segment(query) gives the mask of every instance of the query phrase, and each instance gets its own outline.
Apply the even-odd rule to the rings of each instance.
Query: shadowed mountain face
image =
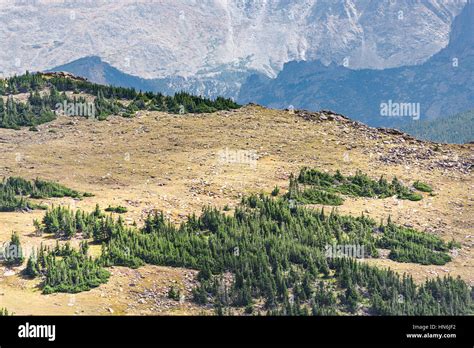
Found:
[[[133,87],[140,90],[147,90],[152,87],[150,81],[145,79],[127,74],[113,67],[96,56],[89,56],[74,61],[67,64],[56,67],[47,71],[64,71],[86,78],[92,82],[103,84],[107,84],[125,87]]]
[[[462,144],[472,142],[474,141],[474,110],[472,110],[451,116],[448,118],[439,118],[432,120],[418,122],[413,121],[405,124],[400,127],[401,130],[419,139],[427,140],[440,143],[455,143]]]
[[[353,70],[334,65],[325,66],[319,62],[291,62],[286,64],[275,80],[256,75],[249,77],[242,87],[239,97],[239,103],[254,102],[270,107],[285,108],[290,106],[314,110],[323,109],[331,109],[373,126],[396,126],[410,120],[427,120],[451,115],[474,108],[474,3],[468,3],[454,22],[448,46],[424,63],[420,65],[381,70]]]

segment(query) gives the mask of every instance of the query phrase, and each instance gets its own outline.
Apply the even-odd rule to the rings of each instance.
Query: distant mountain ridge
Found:
[[[419,106],[421,119],[425,120],[448,116],[474,108],[474,3],[467,4],[459,16],[454,20],[449,45],[424,63],[419,65],[381,70],[353,70],[333,64],[326,66],[319,62],[289,62],[274,80],[262,75],[252,75],[242,86],[238,100],[242,103],[253,102],[270,107],[283,108],[293,107],[313,110],[330,109],[373,126],[388,126],[395,127],[412,119],[416,119],[416,115],[407,115],[412,117],[382,117],[381,112],[381,105],[386,103],[399,104],[412,104]]]
[[[57,72],[62,71],[86,78],[91,82],[122,87],[132,87],[138,90],[156,92],[160,92],[166,95],[172,95],[180,91],[185,91],[192,94],[212,98],[219,96],[231,98],[236,98],[241,85],[251,73],[232,69],[224,69],[220,72],[216,72],[214,76],[198,76],[189,78],[185,78],[180,76],[163,78],[147,79],[125,73],[105,62],[99,56],[88,56],[45,71]]]
[[[132,87],[138,90],[149,90],[152,88],[150,80],[127,74],[113,67],[109,64],[102,61],[100,57],[96,56],[88,56],[60,66],[47,70],[51,72],[58,72],[62,71],[71,73],[77,76],[83,77],[94,83],[112,85],[124,87]]]

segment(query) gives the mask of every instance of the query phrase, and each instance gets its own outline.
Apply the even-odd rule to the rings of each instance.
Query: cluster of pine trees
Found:
[[[29,126],[33,127],[54,120],[58,112],[64,112],[65,115],[72,116],[79,116],[93,118],[100,120],[105,120],[110,114],[119,114],[125,112],[126,108],[114,98],[106,99],[100,89],[94,101],[92,111],[84,109],[88,108],[86,99],[81,96],[68,97],[64,90],[61,94],[54,85],[49,87],[49,91],[41,94],[39,90],[31,91],[28,98],[25,102],[21,102],[14,99],[13,95],[9,95],[5,103],[0,97],[0,127],[7,128],[18,129],[23,126]]]
[[[29,196],[36,199],[44,198],[57,197],[61,198],[66,197],[79,198],[85,196],[83,194],[59,184],[53,182],[42,180],[37,178],[31,181],[25,179],[20,177],[10,177],[2,182],[2,187],[6,188],[10,188],[14,190],[15,194],[25,196]]]
[[[414,182],[413,187],[419,191],[424,192],[430,193],[433,192],[433,188],[429,185],[423,182],[417,180],[417,181]]]
[[[0,212],[10,212],[20,210],[25,210],[34,209],[35,205],[23,197],[18,197],[15,192],[12,188],[5,188],[0,185]]]
[[[15,76],[5,80],[0,80],[0,95],[8,95],[6,102],[0,97],[0,128],[10,128],[17,129],[23,126],[35,126],[55,119],[58,104],[68,103],[74,105],[87,102],[83,97],[75,98],[69,98],[65,92],[81,93],[87,93],[95,96],[94,105],[95,118],[102,120],[113,114],[130,117],[140,110],[146,110],[161,111],[178,114],[191,113],[209,113],[221,110],[229,110],[241,107],[231,100],[219,97],[214,100],[193,95],[183,92],[177,93],[173,96],[166,96],[160,93],[144,92],[138,92],[130,88],[98,85],[87,81],[56,76],[52,77],[45,76],[39,73],[31,75],[28,71],[25,75]],[[15,100],[12,96],[19,93],[30,93],[27,101],[23,103]],[[130,101],[126,107],[119,101],[124,99]],[[85,116],[90,117],[91,115],[76,114],[73,109],[72,116]],[[50,93],[39,93],[47,89]]]
[[[241,107],[230,99],[219,97],[213,100],[199,96],[195,96],[185,92],[181,92],[177,93],[173,96],[167,96],[160,93],[146,92],[138,92],[132,88],[128,88],[100,85],[81,80],[74,80],[62,77],[53,77],[48,81],[60,91],[71,91],[87,93],[93,95],[100,95],[106,99],[119,99],[132,100],[124,114],[130,114],[139,110],[162,111],[172,113],[209,113],[221,110],[228,110]]]
[[[69,197],[78,198],[92,195],[88,193],[80,193],[57,183],[36,179],[31,182],[20,177],[10,177],[0,182],[0,212],[33,209],[45,209],[45,207],[33,203],[26,198],[41,199],[55,197]]]
[[[106,216],[97,204],[96,209],[91,213],[87,213],[79,209],[74,211],[67,207],[53,207],[45,213],[41,223],[34,223],[37,227],[38,232],[43,233],[49,233],[54,234],[56,238],[69,239],[75,236],[79,233],[85,238],[93,238],[94,242],[100,243],[108,241],[111,237],[114,230],[123,230],[123,219],[114,220],[111,216]]]
[[[356,217],[339,215],[334,210],[328,214],[323,209],[316,211],[292,204],[285,198],[278,198],[261,195],[252,195],[244,198],[232,215],[210,207],[205,208],[200,216],[192,215],[178,227],[158,213],[148,215],[143,227],[125,227],[120,217],[116,220],[104,215],[98,206],[91,214],[58,207],[48,211],[40,226],[43,230],[62,238],[82,233],[102,244],[102,255],[94,260],[87,256],[87,244],[82,244],[80,252],[73,250],[68,245],[50,250],[41,247],[37,257],[30,258],[26,270],[27,275],[44,277],[44,292],[73,292],[85,290],[106,281],[108,277],[107,266],[118,265],[136,268],[146,263],[150,264],[198,269],[199,285],[193,291],[195,302],[203,304],[213,304],[217,314],[230,313],[230,308],[238,308],[249,314],[304,315],[372,314],[379,315],[457,315],[473,313],[473,290],[461,280],[450,277],[428,281],[419,287],[410,276],[400,276],[393,271],[379,269],[348,257],[327,255],[327,247],[340,245],[363,246],[361,257],[378,257],[377,248],[388,248],[395,260],[428,264],[441,264],[449,261],[446,251],[455,246],[455,242],[446,243],[437,237],[393,224],[389,219],[385,225],[364,216]],[[408,256],[400,256],[400,250],[410,250]]]
[[[383,234],[382,238],[378,241],[378,246],[381,248],[391,249],[389,256],[392,259],[399,262],[412,262],[427,265],[432,264],[439,265],[443,265],[451,261],[451,257],[447,252],[455,247],[459,248],[460,244],[453,241],[446,243],[438,237],[434,235],[422,233],[410,228],[399,227],[394,224],[389,219],[387,225],[380,227],[380,229]]]
[[[70,99],[64,92],[60,94],[54,86],[50,86],[48,92],[40,93],[45,87],[45,82],[37,83],[40,78],[37,74],[32,75],[28,74],[21,77],[14,77],[8,80],[7,86],[12,86],[4,93],[8,95],[6,102],[0,97],[0,127],[17,129],[24,126],[34,126],[54,120],[56,117],[55,111],[58,104],[77,102],[83,100]],[[18,93],[29,93],[28,99],[24,102],[18,101],[12,96]]]
[[[415,284],[412,278],[406,275],[400,277],[396,272],[386,269],[381,269],[349,259],[335,259],[333,263],[339,286],[347,288],[352,287],[356,292],[352,298],[361,298],[365,292],[369,295],[370,302],[369,313],[377,315],[462,315],[474,313],[473,300],[474,291],[460,278],[447,277],[428,280],[420,286]]]
[[[110,274],[102,265],[101,259],[94,259],[88,256],[88,246],[87,242],[81,242],[80,250],[76,250],[67,243],[63,246],[56,245],[54,249],[47,248],[43,246],[28,259],[27,266],[24,271],[25,275],[32,277],[42,276],[44,280],[43,289],[43,294],[48,294],[56,292],[60,292],[75,293],[89,290],[100,285],[108,281]]]
[[[128,209],[126,207],[122,206],[118,205],[120,206],[109,206],[104,210],[107,212],[114,212],[119,214],[123,214],[128,212]]]
[[[23,126],[33,126],[54,120],[56,116],[50,107],[46,104],[42,105],[38,108],[32,105],[28,102],[24,103],[16,101],[12,96],[9,96],[5,103],[2,97],[0,100],[0,128],[7,128],[18,129]]]
[[[285,197],[286,197],[292,202],[304,204],[316,204],[331,205],[335,206],[343,204],[344,200],[341,196],[335,193],[325,191],[320,189],[316,186],[305,187],[301,189],[298,181],[294,177],[291,173],[289,185],[289,189]]]
[[[260,196],[249,196],[237,209],[232,217],[211,208],[206,208],[200,217],[190,216],[187,222],[178,227],[168,223],[160,213],[149,217],[141,230],[126,229],[116,230],[105,247],[103,256],[106,264],[137,267],[146,263],[179,267],[188,267],[200,270],[199,276],[200,286],[194,290],[195,300],[200,303],[213,303],[219,312],[230,306],[243,307],[251,314],[255,303],[262,299],[265,304],[265,312],[273,314],[332,314],[344,312],[355,313],[362,307],[362,303],[369,301],[374,312],[383,313],[379,307],[392,306],[392,298],[380,293],[391,290],[390,284],[384,283],[383,277],[395,277],[395,275],[374,269],[374,283],[381,282],[373,295],[367,296],[363,279],[358,282],[341,282],[337,288],[331,289],[328,280],[348,271],[338,267],[337,259],[327,258],[324,252],[325,246],[339,244],[364,245],[364,257],[377,256],[377,247],[390,247],[382,242],[384,234],[401,242],[405,240],[418,241],[425,251],[440,253],[449,247],[438,238],[417,231],[396,226],[390,222],[386,225],[378,225],[367,217],[340,216],[333,211],[327,215],[322,210],[317,212],[298,207],[291,207],[285,199],[276,199]],[[465,312],[470,305],[457,307],[446,299],[448,308],[438,309],[443,313],[448,313],[453,307],[457,314]],[[231,272],[233,279],[232,286],[225,281],[224,274]],[[420,303],[415,301],[410,312],[428,311],[416,307]],[[362,273],[356,273],[363,278],[367,276]],[[450,278],[446,282],[458,282]],[[461,293],[468,291],[464,286]]]
[[[20,236],[16,233],[12,233],[11,240],[3,246],[3,250],[0,250],[0,258],[6,265],[11,266],[18,266],[22,264],[24,260],[23,250],[20,241]]]
[[[416,201],[423,199],[421,195],[412,191],[409,187],[404,186],[395,176],[390,183],[383,176],[376,180],[371,179],[367,174],[359,171],[353,176],[345,176],[341,174],[339,170],[334,174],[327,173],[305,167],[306,168],[302,168],[297,179],[290,182],[291,186],[290,194],[299,195],[304,200],[306,196],[315,197],[317,201],[312,201],[312,203],[319,203],[317,199],[322,197],[322,201],[327,200],[324,196],[311,194],[313,192],[325,191],[333,195],[329,201],[335,205],[339,202],[337,193],[351,196],[364,197],[385,198],[395,196],[400,199]],[[302,191],[298,189],[298,183],[310,186],[310,188]],[[421,185],[418,184],[414,188],[425,188],[427,184]]]
[[[22,93],[26,93],[32,90],[33,91],[43,89],[46,85],[46,81],[41,74],[31,74],[27,71],[24,75],[14,76],[7,79],[0,79],[0,95],[5,95]]]
[[[1,307],[0,310],[0,316],[10,316],[14,314],[10,312],[9,312],[7,308]]]

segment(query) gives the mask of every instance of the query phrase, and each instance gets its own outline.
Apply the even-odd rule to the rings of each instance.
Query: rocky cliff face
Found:
[[[255,70],[273,78],[288,61],[319,60],[325,63],[345,64],[352,68],[385,68],[420,63],[444,47],[448,42],[450,23],[464,5],[459,1],[430,0],[415,2],[408,0],[386,1],[360,0],[305,0],[297,1],[277,0],[273,1],[261,0],[193,0],[184,1],[169,0],[153,1],[147,0],[87,1],[18,0],[0,2],[0,40],[3,45],[0,55],[0,70],[4,75],[52,68],[86,56],[97,56],[124,72],[146,78],[161,78],[169,76],[196,77],[200,80],[210,79],[217,74],[226,82],[229,78],[220,76],[223,71],[232,75]]]

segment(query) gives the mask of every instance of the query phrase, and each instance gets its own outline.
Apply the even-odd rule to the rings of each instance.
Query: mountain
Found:
[[[361,0],[302,0],[298,1],[278,0],[273,1],[259,0],[185,0],[53,1],[23,0],[14,2],[0,1],[0,22],[9,24],[0,26],[0,40],[2,47],[0,54],[0,72],[4,75],[20,74],[28,71],[41,71],[65,64],[84,57],[96,56],[125,73],[149,79],[171,77],[167,84],[192,84],[193,88],[209,90],[222,87],[221,83],[215,82],[216,77],[230,90],[235,90],[236,77],[257,71],[269,77],[275,77],[287,61],[320,60],[326,65],[332,63],[339,65],[346,63],[353,69],[372,68],[381,69],[421,63],[447,45],[451,21],[460,11],[463,5],[461,1],[430,0],[420,1],[405,0],[389,1]]]
[[[353,70],[334,64],[326,66],[319,61],[312,62],[296,61],[285,64],[284,68],[274,80],[262,75],[250,76],[242,86],[238,100],[243,103],[254,102],[267,106],[282,108],[294,107],[314,110],[330,109],[375,126],[397,126],[411,119],[427,120],[452,115],[456,113],[474,108],[474,46],[473,42],[474,22],[474,3],[468,3],[454,22],[448,46],[422,64],[382,70],[365,69]],[[410,117],[385,117],[398,115]]]
[[[405,132],[419,139],[442,143],[455,143],[462,144],[474,141],[474,110],[469,111],[457,114],[448,118],[439,118],[432,120],[417,122],[411,122],[400,127],[399,128]]]
[[[236,98],[240,89],[241,85],[251,73],[237,70],[230,67],[224,68],[220,71],[216,70],[213,76],[204,76],[200,74],[193,77],[185,78],[181,76],[168,77],[164,78],[147,79],[125,73],[107,63],[97,56],[90,56],[81,58],[69,63],[46,70],[52,72],[68,72],[78,76],[82,76],[95,83],[124,87],[132,87],[138,90],[156,92],[160,92],[166,95],[172,95],[177,92],[184,91],[197,95],[208,97],[214,97],[219,96]]]
[[[113,67],[109,64],[102,61],[100,57],[94,56],[88,56],[63,65],[47,70],[49,72],[60,72],[62,71],[71,73],[77,76],[83,77],[94,83],[126,87],[132,87],[138,90],[150,90],[152,87],[151,80],[144,79],[139,77],[127,74]]]

